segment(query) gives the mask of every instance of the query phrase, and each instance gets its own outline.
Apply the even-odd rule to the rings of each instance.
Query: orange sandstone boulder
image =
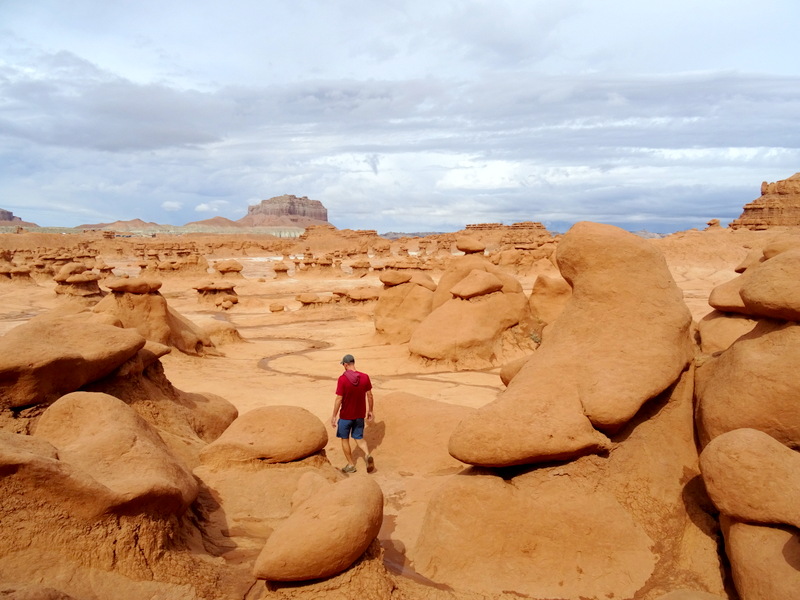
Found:
[[[403,272],[392,269],[390,270],[386,270],[381,273],[379,279],[386,287],[390,287],[406,283],[410,280],[412,276],[410,272]]]
[[[800,448],[800,404],[794,400],[800,395],[800,381],[795,375],[796,366],[800,360],[800,325],[788,323],[778,325],[763,323],[724,352],[704,362],[697,370],[695,388],[697,403],[697,427],[699,441],[703,446],[716,437],[728,431],[743,428],[759,429],[792,448]]]
[[[97,507],[99,512],[112,509],[138,511],[152,510],[169,514],[183,512],[197,496],[198,486],[190,471],[170,452],[156,431],[131,408],[123,402],[106,394],[86,392],[74,392],[59,399],[44,412],[37,424],[35,437],[47,441],[57,449],[59,460],[69,464],[111,491],[111,505]]]
[[[414,561],[416,569],[425,576],[459,590],[492,595],[499,590],[513,590],[518,595],[533,598],[592,598],[607,597],[632,598],[651,576],[657,560],[650,547],[655,543],[609,491],[566,477],[551,477],[539,482],[535,488],[494,476],[493,475],[454,476],[439,488],[429,504],[417,544]]]
[[[173,347],[187,354],[200,355],[215,351],[212,342],[204,331],[168,306],[166,299],[158,292],[157,281],[131,279],[123,282],[111,282],[110,288],[113,292],[108,295],[93,308],[94,313],[108,313],[118,319],[124,328],[134,329],[147,339],[155,342]]]
[[[388,342],[396,344],[408,342],[418,326],[432,311],[433,291],[424,285],[417,284],[410,273],[401,273],[397,271],[385,271],[380,277],[386,288],[380,293],[374,314],[375,331]]]
[[[793,321],[800,321],[800,249],[792,249],[778,254],[766,260],[757,267],[751,269],[751,275],[741,284],[740,293],[745,309],[749,315]]]
[[[424,359],[451,363],[460,368],[485,368],[506,361],[532,349],[534,345],[529,336],[530,312],[527,299],[519,282],[513,277],[501,271],[482,256],[469,255],[456,258],[441,278],[432,299],[433,310],[414,331],[409,341],[409,349],[411,353]]]
[[[709,442],[700,456],[700,465],[705,485],[710,497],[720,512],[739,521],[766,524],[788,524],[800,528],[800,455],[765,433],[754,429],[737,429],[719,435]]]
[[[453,286],[450,291],[453,296],[467,300],[477,296],[481,296],[502,290],[503,286],[503,282],[496,276],[484,270],[473,270],[464,278]]]
[[[722,351],[730,347],[737,339],[753,330],[757,326],[757,321],[746,316],[723,312],[715,310],[706,315],[698,322],[697,327],[701,351],[707,354],[711,354]]]
[[[530,297],[530,306],[533,317],[546,324],[554,322],[563,309],[572,294],[572,290],[570,286],[563,278],[544,275],[538,275],[534,283]]]
[[[800,585],[800,535],[796,528],[759,525],[739,522],[723,516],[720,520],[725,539],[725,551],[730,562],[733,580],[740,598],[744,600],[788,600],[796,598]]]
[[[258,408],[239,416],[226,430],[222,435],[201,451],[200,458],[202,464],[220,464],[259,461],[267,463],[284,463],[302,459],[323,450],[329,440],[325,426],[318,417],[301,407],[279,405]]]
[[[327,577],[341,572],[348,568],[366,551],[380,530],[383,514],[383,495],[377,483],[370,477],[356,475],[326,487],[300,504],[285,521],[281,523],[269,537],[254,566],[254,573],[257,578],[273,581],[300,581]]]
[[[660,252],[645,240],[611,226],[580,222],[565,235],[558,250],[558,266],[573,289],[572,296],[545,339],[497,399],[460,423],[450,438],[450,454],[466,463],[484,466],[502,466],[564,459],[607,448],[608,440],[594,428],[613,433],[619,431],[649,399],[654,398],[675,382],[694,355],[690,334],[691,316]]]
[[[0,409],[52,403],[61,396],[109,374],[135,355],[145,344],[145,340],[138,332],[88,321],[81,321],[64,318],[36,318],[11,330],[0,339]]]

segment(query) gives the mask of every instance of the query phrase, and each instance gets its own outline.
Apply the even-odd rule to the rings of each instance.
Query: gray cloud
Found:
[[[665,231],[702,225],[709,218],[733,219],[757,193],[761,181],[788,177],[799,169],[800,145],[795,116],[800,113],[800,73],[777,58],[748,71],[725,68],[646,69],[635,49],[655,65],[692,64],[722,64],[718,47],[703,54],[701,41],[689,38],[688,47],[656,48],[614,19],[627,7],[644,19],[664,19],[655,41],[662,43],[673,14],[654,7],[612,2],[600,13],[586,2],[426,3],[395,1],[353,12],[351,4],[306,3],[298,11],[291,3],[248,4],[249,13],[190,12],[144,2],[136,15],[108,6],[101,13],[105,36],[86,36],[100,27],[86,6],[59,25],[33,10],[0,8],[0,17],[14,32],[0,41],[0,195],[7,209],[43,225],[136,218],[178,224],[194,220],[203,209],[237,220],[251,203],[276,194],[293,193],[321,200],[338,226],[401,230],[459,229],[467,222],[541,220],[560,228],[582,218]],[[195,28],[211,24],[215,34],[198,43]],[[738,53],[735,40],[727,57]],[[768,58],[786,55],[784,47]]]

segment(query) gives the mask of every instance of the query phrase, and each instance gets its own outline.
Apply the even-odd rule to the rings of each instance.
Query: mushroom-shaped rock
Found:
[[[286,306],[283,303],[279,302],[272,302],[274,303],[270,303],[269,308],[270,312],[274,313],[279,312],[283,312],[286,310]]]
[[[770,323],[764,323],[717,356],[707,360],[696,370],[695,393],[697,400],[697,429],[701,446],[724,432],[742,428],[753,428],[767,433],[779,441],[793,448],[800,448],[800,403],[795,400],[800,394],[800,380],[796,375],[796,367],[800,359],[800,325],[787,323],[762,333],[758,330],[770,328]]]
[[[241,263],[233,259],[218,261],[214,266],[214,269],[220,273],[223,278],[239,278],[244,267]]]
[[[740,293],[746,312],[751,315],[793,321],[800,321],[800,249],[795,249],[778,254],[753,268],[749,277],[741,284]]]
[[[121,400],[103,393],[75,392],[62,397],[45,410],[37,424],[35,437],[45,440],[58,449],[59,459],[79,469],[110,490],[114,496],[113,508],[138,511],[153,510],[168,513],[179,513],[186,509],[197,496],[198,486],[190,471],[172,454],[152,426]]]
[[[113,292],[137,294],[146,294],[158,291],[162,287],[162,282],[154,279],[136,278],[124,278],[120,277],[107,280],[102,284]]]
[[[427,287],[413,283],[410,273],[406,282],[389,285],[381,293],[375,309],[374,318],[376,332],[390,342],[396,344],[408,342],[416,328],[430,313],[432,309],[433,291]],[[383,273],[398,273],[395,271]]]
[[[221,436],[201,451],[200,458],[202,464],[211,465],[245,462],[284,463],[299,460],[318,452],[326,446],[328,439],[327,431],[320,419],[306,409],[295,406],[282,406],[278,405],[258,408],[241,415],[231,424]]]
[[[456,258],[442,276],[434,292],[431,313],[415,329],[409,341],[410,352],[424,359],[450,362],[461,368],[484,368],[497,364],[534,347],[526,329],[530,319],[528,301],[519,282],[514,277],[503,272],[481,256],[470,255]],[[497,287],[498,280],[502,285],[497,292],[471,295]],[[454,288],[457,293],[472,297],[466,299],[453,294]],[[460,289],[459,283],[466,279],[464,287]]]
[[[288,277],[289,266],[283,261],[278,261],[272,264],[273,271],[275,272],[276,278],[281,279],[289,278]]]
[[[235,284],[230,282],[206,282],[194,287],[198,293],[198,301],[203,303],[212,304],[216,306],[220,306],[229,301],[232,305],[238,303],[238,296],[235,291]]]
[[[457,239],[456,244],[456,249],[467,254],[483,254],[487,246],[483,243],[476,239],[467,237]]]
[[[579,222],[565,235],[558,249],[558,263],[564,277],[573,287],[573,295],[541,344],[498,399],[476,411],[456,428],[450,439],[450,454],[466,463],[487,466],[512,465],[567,458],[605,448],[609,441],[593,427],[612,433],[624,426],[646,401],[658,395],[676,381],[694,354],[690,334],[691,316],[660,252],[647,241],[613,226]]]
[[[386,287],[390,287],[406,283],[411,280],[412,274],[408,272],[403,272],[395,270],[385,270],[380,275],[379,279]]]
[[[0,339],[0,409],[51,403],[61,396],[109,374],[131,358],[145,345],[145,339],[137,332],[94,322],[52,318],[38,318],[12,329]]]
[[[348,291],[347,297],[349,301],[359,303],[364,303],[378,300],[381,291],[377,288],[369,287],[358,287]]]
[[[254,573],[257,578],[275,581],[300,581],[327,577],[341,572],[348,568],[365,552],[379,532],[383,516],[383,494],[378,484],[367,476],[352,476],[318,492],[297,507],[287,519],[276,528],[270,536],[255,563]]]
[[[466,299],[493,293],[502,290],[504,284],[500,279],[493,274],[483,270],[473,270],[469,274],[450,289],[451,294],[456,297]]]
[[[131,287],[112,289],[112,294],[108,295],[93,308],[93,312],[100,314],[107,313],[118,318],[123,327],[136,330],[147,339],[162,344],[174,347],[187,354],[201,355],[213,348],[213,344],[205,332],[168,306],[166,299],[156,290],[151,289],[156,285],[151,281],[131,279],[127,284]],[[135,293],[124,289],[137,289]],[[141,292],[149,287],[151,291]]]
[[[700,456],[700,465],[705,485],[710,497],[720,512],[739,521],[759,523],[789,524],[800,528],[800,455],[765,433],[752,429],[737,429],[720,435],[709,442]]]
[[[324,302],[322,300],[318,294],[308,292],[304,292],[297,295],[296,300],[301,304],[303,308],[320,305]]]
[[[506,343],[508,339],[515,340],[509,344],[512,352],[518,352],[521,347],[527,350],[534,349],[530,338],[520,331],[518,336],[505,334],[524,320],[527,314],[527,303],[522,293],[513,295],[496,292],[467,300],[455,298],[432,311],[414,330],[409,341],[409,351],[425,359],[447,361],[464,368],[491,366],[506,359]]]

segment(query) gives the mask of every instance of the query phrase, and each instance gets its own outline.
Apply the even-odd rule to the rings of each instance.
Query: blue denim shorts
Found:
[[[339,419],[337,429],[337,437],[344,439],[351,437],[354,439],[362,439],[364,431],[364,418],[350,420],[346,419]]]

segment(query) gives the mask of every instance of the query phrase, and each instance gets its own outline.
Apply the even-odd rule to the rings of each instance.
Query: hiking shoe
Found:
[[[355,473],[357,470],[355,466],[350,464],[347,465],[340,470],[345,473]]]
[[[367,472],[370,473],[374,472],[375,468],[374,461],[373,457],[371,455],[367,455],[366,458],[367,468]]]

